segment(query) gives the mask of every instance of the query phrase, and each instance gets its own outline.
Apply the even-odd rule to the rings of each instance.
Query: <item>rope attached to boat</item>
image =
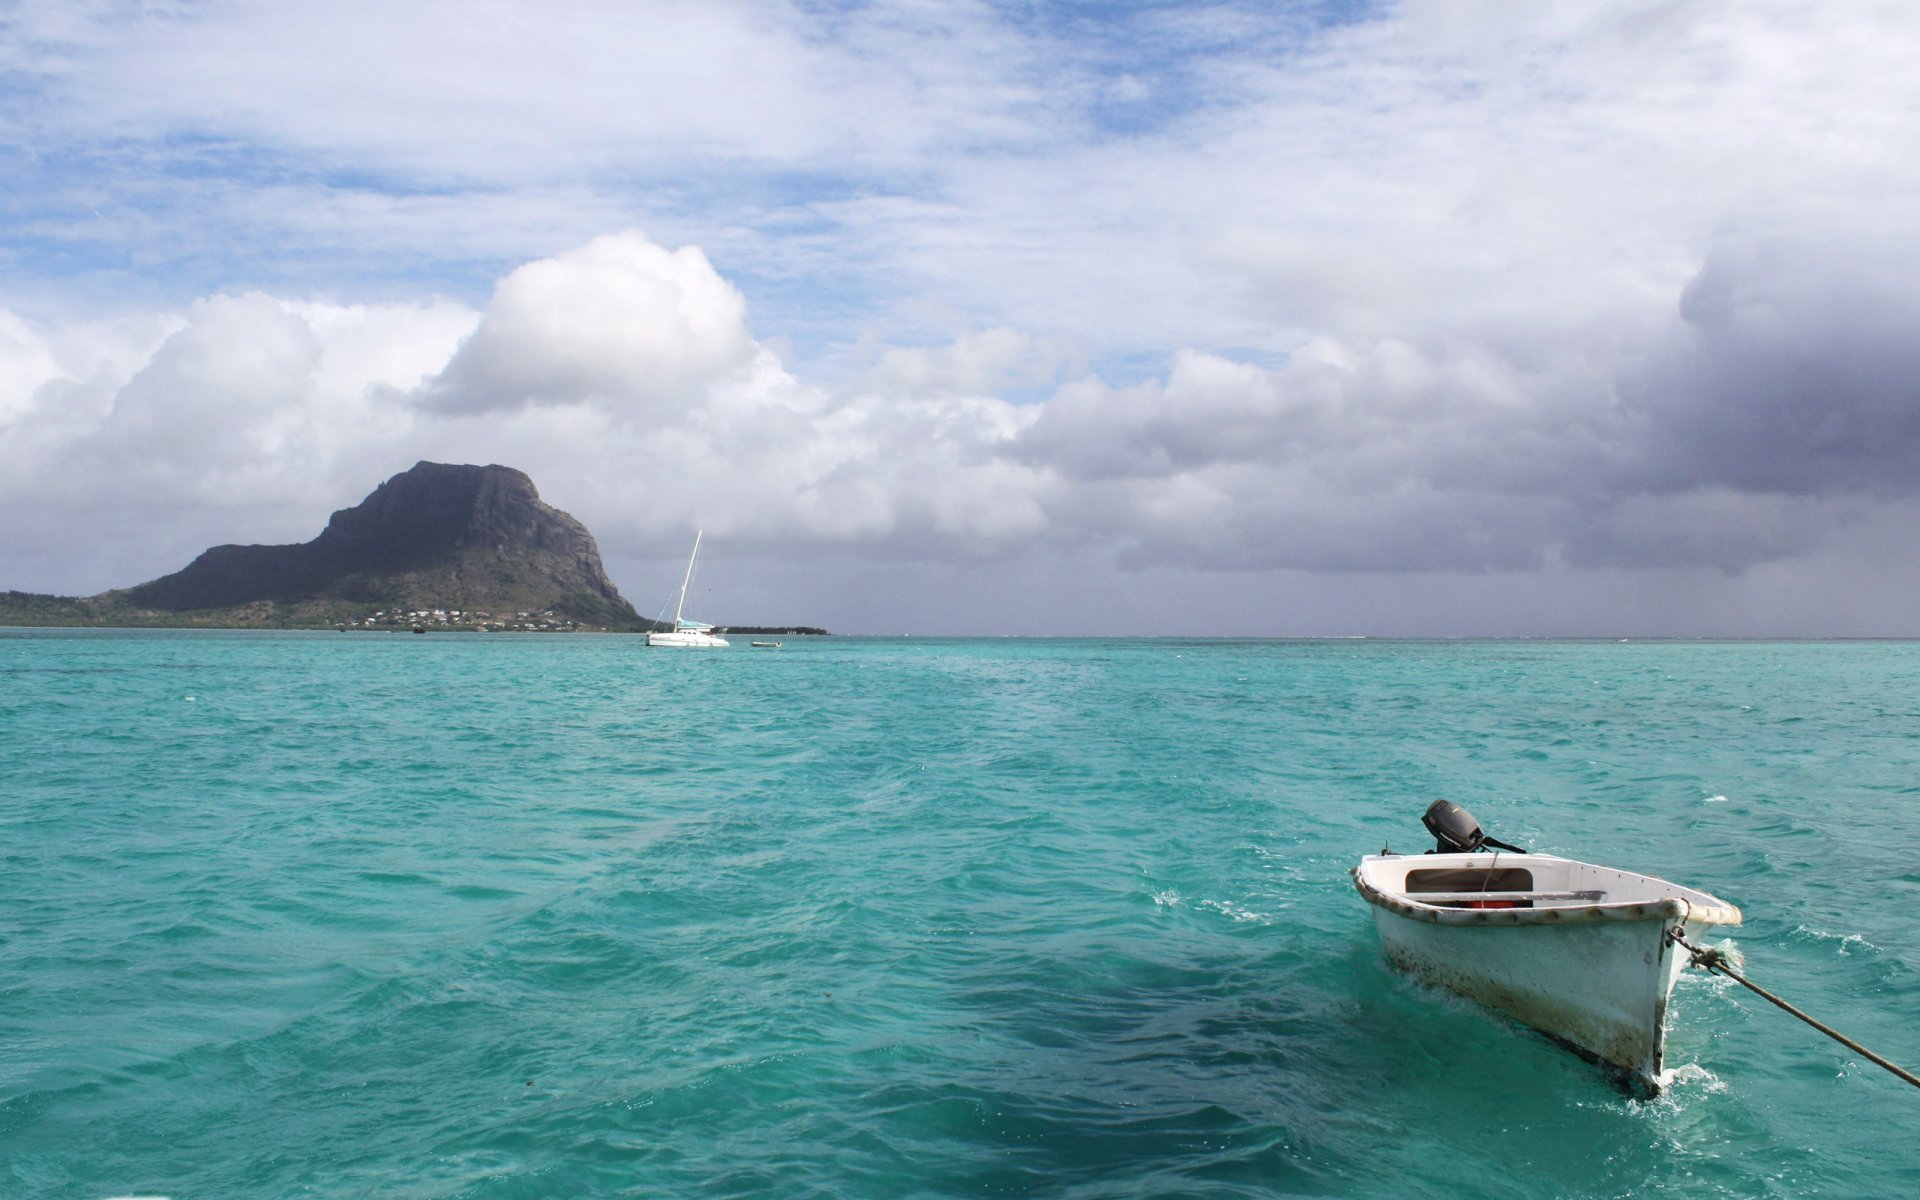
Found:
[[[1667,932],[1670,941],[1683,947],[1690,953],[1693,963],[1709,971],[1721,974],[1746,987],[1783,1010],[1915,1087],[1920,1087],[1920,1077],[1904,1069],[1875,1053],[1752,982],[1729,966],[1722,951],[1709,947],[1698,947],[1687,941],[1676,928]]]

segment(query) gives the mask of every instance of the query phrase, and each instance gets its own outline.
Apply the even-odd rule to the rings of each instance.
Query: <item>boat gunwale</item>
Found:
[[[1350,872],[1361,895],[1372,904],[1403,917],[1432,924],[1469,927],[1552,926],[1602,921],[1680,921],[1692,925],[1740,925],[1740,909],[1705,893],[1655,877],[1552,856],[1531,854],[1522,856],[1496,855],[1504,866],[1522,865],[1521,859],[1545,859],[1611,871],[1707,897],[1712,903],[1700,903],[1678,895],[1655,900],[1563,904],[1533,908],[1469,909],[1430,904],[1410,899],[1408,895],[1386,890],[1367,878],[1365,864],[1384,858],[1416,857],[1398,855],[1368,856]],[[1489,899],[1501,899],[1501,892],[1489,892]]]

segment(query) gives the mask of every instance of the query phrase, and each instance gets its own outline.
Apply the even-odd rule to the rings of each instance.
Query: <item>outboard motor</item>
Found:
[[[1475,819],[1462,807],[1450,801],[1442,799],[1434,801],[1422,817],[1423,824],[1436,840],[1436,849],[1429,853],[1468,853],[1490,848],[1518,853],[1527,853],[1523,849],[1486,836]]]

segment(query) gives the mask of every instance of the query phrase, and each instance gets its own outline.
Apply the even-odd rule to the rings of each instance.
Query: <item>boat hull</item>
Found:
[[[1670,924],[1662,919],[1553,926],[1455,927],[1427,924],[1376,908],[1375,917],[1387,959],[1412,976],[1499,1011],[1563,1043],[1599,1063],[1624,1074],[1635,1086],[1653,1093],[1662,1085],[1666,1017],[1669,997],[1683,962],[1665,937]]]
[[[663,632],[651,632],[646,635],[646,646],[653,647],[709,649],[727,648],[729,644],[725,639],[712,634],[686,631],[665,631]]]
[[[1418,895],[1382,889],[1380,875],[1472,865],[1475,856],[1408,856],[1393,868],[1356,871],[1356,883],[1371,904],[1386,959],[1412,976],[1503,1013],[1618,1073],[1629,1086],[1648,1095],[1658,1093],[1665,1083],[1664,1051],[1669,997],[1688,956],[1671,943],[1671,931],[1695,940],[1713,925],[1738,923],[1738,911],[1706,894],[1655,879],[1545,856],[1501,856],[1501,865],[1563,878],[1560,887],[1604,884],[1613,902],[1579,902],[1569,898],[1599,893],[1526,893],[1540,898],[1523,907],[1499,900],[1500,892],[1483,893],[1498,904],[1426,903]]]

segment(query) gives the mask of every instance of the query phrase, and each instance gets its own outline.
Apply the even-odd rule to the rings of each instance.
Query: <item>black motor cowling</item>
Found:
[[[1489,848],[1525,853],[1522,849],[1486,836],[1475,819],[1462,807],[1450,801],[1442,799],[1433,802],[1422,817],[1423,824],[1436,840],[1435,853],[1467,853]]]

